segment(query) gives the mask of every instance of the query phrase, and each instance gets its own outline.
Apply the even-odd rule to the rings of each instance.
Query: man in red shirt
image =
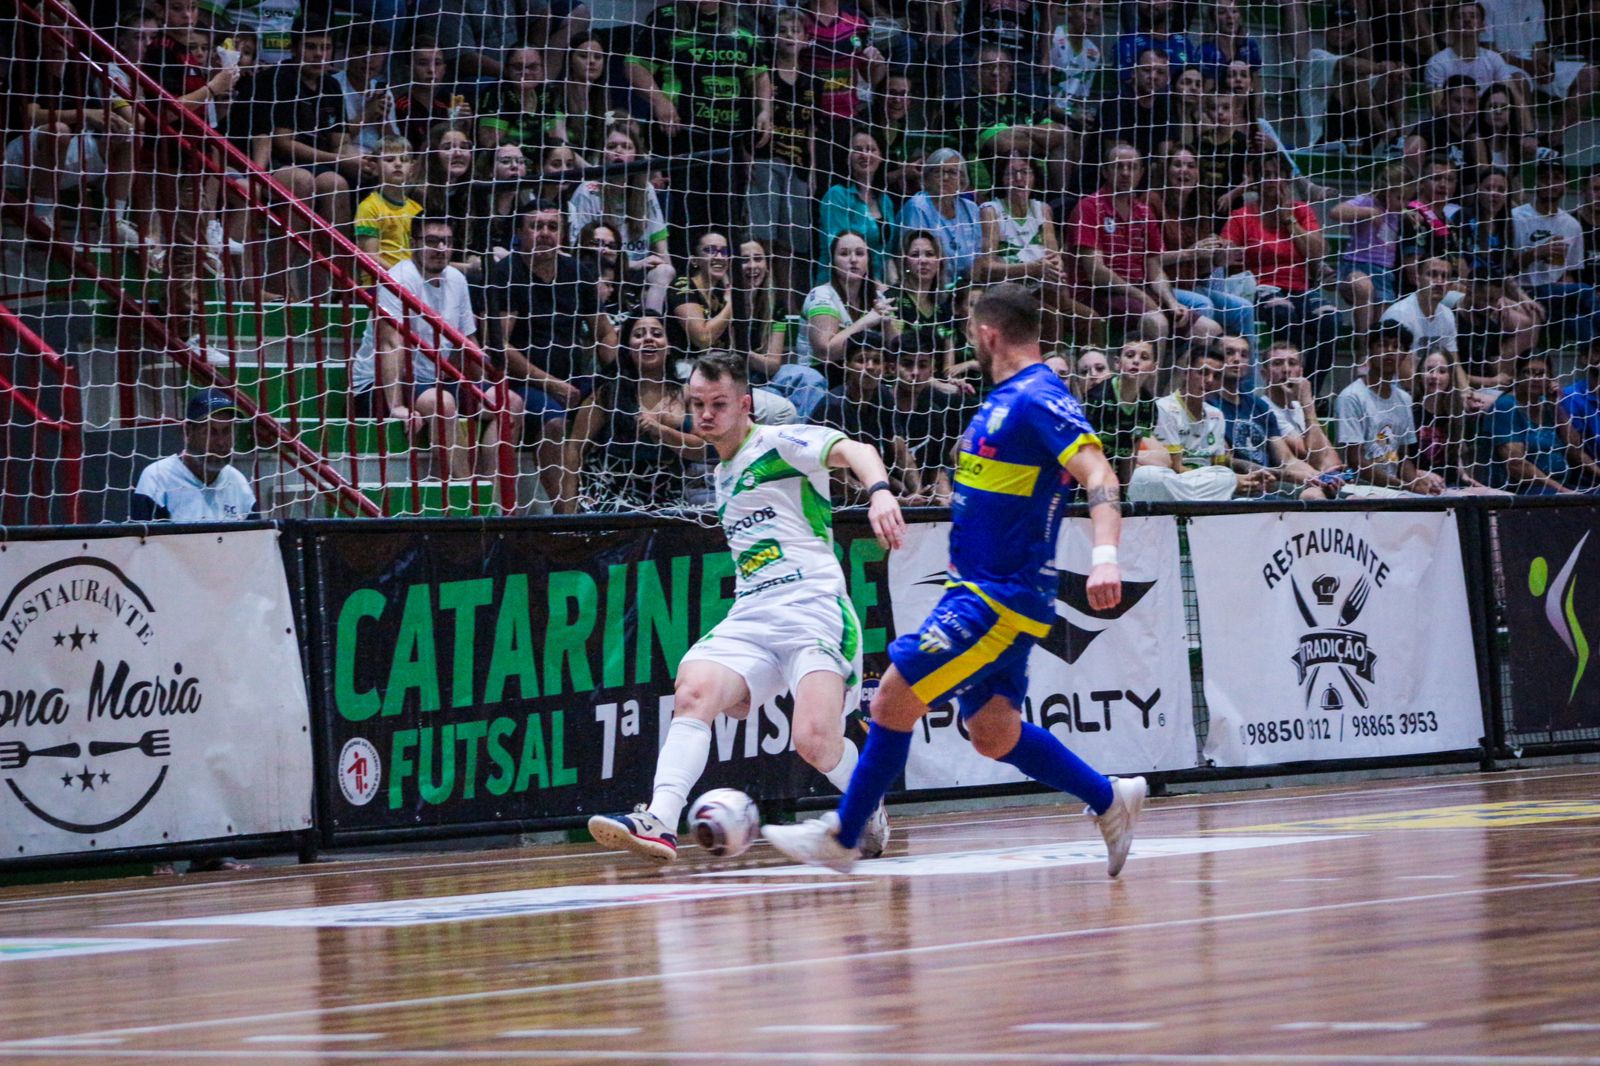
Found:
[[[1080,301],[1091,304],[1102,316],[1120,318],[1128,329],[1136,322],[1141,337],[1162,348],[1172,336],[1208,337],[1221,335],[1220,325],[1195,309],[1211,305],[1202,298],[1174,290],[1163,273],[1160,254],[1166,250],[1161,223],[1146,199],[1138,191],[1143,174],[1143,161],[1137,149],[1121,142],[1108,150],[1102,171],[1105,183],[1100,191],[1079,201],[1069,220],[1069,243],[1076,249]]]
[[[1337,310],[1325,301],[1311,271],[1323,260],[1327,247],[1311,205],[1293,199],[1292,178],[1285,160],[1271,152],[1257,160],[1258,201],[1233,211],[1219,236],[1245,251],[1245,267],[1257,280],[1258,313],[1264,317],[1275,339],[1291,342],[1302,350],[1312,383],[1317,385],[1332,361],[1337,334]]]

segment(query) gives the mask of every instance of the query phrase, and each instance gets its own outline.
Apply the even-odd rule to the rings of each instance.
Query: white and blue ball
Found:
[[[691,806],[689,817],[690,831],[695,843],[716,857],[734,857],[743,853],[755,842],[760,830],[760,816],[756,802],[740,790],[720,788],[707,791]]]

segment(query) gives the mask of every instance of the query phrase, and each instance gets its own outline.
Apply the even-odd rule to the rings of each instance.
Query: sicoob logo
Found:
[[[15,667],[27,663],[29,676],[49,678],[44,689],[0,683],[0,776],[7,792],[28,816],[73,833],[92,834],[115,829],[136,817],[163,787],[174,759],[173,730],[181,730],[181,718],[198,714],[204,701],[199,678],[187,675],[181,662],[149,673],[157,610],[145,592],[111,563],[90,555],[52,562],[19,580],[0,600],[0,675],[18,676]]]

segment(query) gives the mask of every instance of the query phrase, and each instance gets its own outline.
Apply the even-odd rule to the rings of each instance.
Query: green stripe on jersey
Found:
[[[832,531],[831,526],[833,514],[830,500],[821,494],[807,478],[801,484],[801,500],[802,510],[813,532],[826,543],[832,543]]]
[[[840,652],[846,664],[853,664],[856,655],[861,643],[859,622],[852,607],[845,599],[836,597],[836,601],[841,611],[843,626],[840,647]],[[847,679],[847,687],[853,687],[858,681],[853,671]]]
[[[752,461],[739,476],[730,495],[736,495],[743,492],[752,490],[766,483],[800,477],[809,487],[809,482],[802,473],[782,458],[778,451],[774,448]]]

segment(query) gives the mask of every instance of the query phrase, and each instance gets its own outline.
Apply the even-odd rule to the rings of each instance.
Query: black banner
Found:
[[[660,736],[671,717],[674,671],[684,652],[731,607],[734,565],[719,531],[679,524],[593,532],[551,533],[513,522],[472,529],[386,529],[365,524],[324,526],[308,539],[322,631],[316,670],[324,732],[324,833],[513,822],[554,822],[648,802]],[[720,718],[714,726],[711,762],[695,793],[717,786],[738,787],[760,800],[788,800],[832,791],[824,779],[792,753],[788,697],[742,721]],[[865,526],[840,525],[838,549],[863,626],[867,693],[886,663],[883,652],[892,636],[884,554]]]
[[[1507,653],[1512,685],[1512,709],[1508,729],[1516,733],[1600,729],[1600,618],[1600,507],[1562,507],[1501,511],[1496,515],[1504,570]]]

